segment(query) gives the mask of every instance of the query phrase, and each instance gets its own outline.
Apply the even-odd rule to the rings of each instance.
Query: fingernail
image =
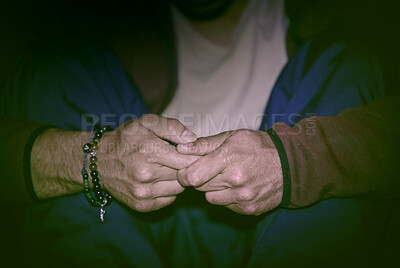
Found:
[[[181,137],[184,141],[189,142],[194,142],[197,138],[195,134],[191,131],[188,129],[187,129],[182,133]]]

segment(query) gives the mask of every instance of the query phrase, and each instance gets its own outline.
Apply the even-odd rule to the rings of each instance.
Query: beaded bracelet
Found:
[[[99,128],[93,136],[95,125],[93,125],[90,136],[89,142],[84,145],[83,148],[84,155],[82,172],[84,191],[85,196],[90,204],[95,207],[100,207],[100,220],[103,224],[105,211],[104,207],[110,205],[113,198],[107,191],[101,188],[99,177],[99,174],[97,170],[97,156],[98,145],[102,136],[108,131],[113,129],[107,125]],[[90,157],[89,159],[90,163],[89,167],[93,185],[93,191],[90,190],[89,185],[89,175],[86,169],[87,165],[87,157],[90,153]]]

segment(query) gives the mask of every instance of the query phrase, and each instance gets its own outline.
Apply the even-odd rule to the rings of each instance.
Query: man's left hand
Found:
[[[261,131],[241,129],[241,130],[224,132],[214,136],[199,139],[195,142],[190,144],[179,144],[177,148],[181,154],[204,155],[190,166],[178,172],[178,180],[184,186],[192,186],[200,191],[204,191],[207,201],[212,204],[224,206],[240,214],[253,215],[259,215],[276,207],[281,203],[283,191],[283,178],[279,155],[271,139],[267,133]]]

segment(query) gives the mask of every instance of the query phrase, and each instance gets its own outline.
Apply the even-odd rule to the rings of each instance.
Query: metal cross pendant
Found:
[[[100,220],[103,224],[104,222],[104,217],[105,211],[102,205],[100,208]]]

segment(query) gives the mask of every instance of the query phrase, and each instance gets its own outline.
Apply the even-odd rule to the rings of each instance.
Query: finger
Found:
[[[172,168],[156,165],[158,166],[150,166],[147,168],[136,169],[132,174],[132,177],[136,180],[141,183],[148,184],[155,183],[159,181],[168,181],[177,180],[177,170]]]
[[[195,134],[176,119],[164,117],[159,116],[155,114],[147,114],[138,119],[140,123],[144,127],[152,131],[156,135],[161,138],[166,139],[175,143],[179,144],[192,142],[196,141],[197,138]]]
[[[141,184],[134,187],[132,191],[132,195],[135,199],[140,200],[148,200],[155,199],[161,197],[165,197],[174,196],[183,192],[185,190],[184,189],[177,180],[173,181],[163,181],[157,182],[153,184]]]
[[[150,182],[153,183],[155,183],[161,181],[176,181],[177,179],[177,170],[175,169],[164,166],[158,166],[153,169],[153,174],[154,180]]]
[[[198,155],[205,155],[216,149],[220,147],[223,142],[230,136],[232,132],[231,131],[227,131],[213,136],[198,138],[195,142],[184,144],[178,144],[177,149],[177,151],[183,154]]]
[[[153,193],[154,197],[152,198],[166,197],[175,196],[183,192],[185,188],[181,186],[179,182],[176,180],[174,181],[160,181],[154,184],[153,185]]]
[[[156,199],[148,200],[139,200],[133,203],[131,206],[134,210],[141,212],[149,212],[157,210],[170,204],[174,202],[176,198],[176,196],[171,196],[173,197],[160,197]]]
[[[152,210],[157,210],[167,206],[171,204],[176,200],[176,196],[172,196],[170,197],[160,197],[156,199],[154,199],[155,203],[154,204],[154,209]]]
[[[219,174],[214,177],[210,180],[202,185],[198,187],[195,187],[196,190],[205,192],[214,191],[220,191],[225,189],[230,188],[228,181],[227,183],[226,173],[222,173],[224,174]]]
[[[200,158],[199,156],[185,155],[178,152],[177,152],[175,147],[171,145],[168,144],[163,146],[163,149],[151,156],[150,160],[154,163],[159,164],[163,166],[179,170],[187,167],[194,163],[194,162]]]
[[[205,195],[207,201],[212,204],[216,205],[227,206],[235,203],[234,196],[231,189],[227,189],[219,191],[214,191],[206,192]]]
[[[261,214],[262,212],[257,204],[253,203],[248,203],[250,204],[232,204],[225,206],[229,209],[240,214],[247,215],[254,215],[256,216]]]
[[[241,205],[237,204],[230,204],[225,206],[227,207],[227,208],[237,213],[242,214],[243,214],[243,207]]]
[[[199,187],[213,178],[224,171],[226,167],[226,159],[224,159],[224,156],[221,152],[213,151],[207,155],[206,155],[199,159],[187,168],[181,169],[178,173],[178,181],[184,186],[188,186]]]

